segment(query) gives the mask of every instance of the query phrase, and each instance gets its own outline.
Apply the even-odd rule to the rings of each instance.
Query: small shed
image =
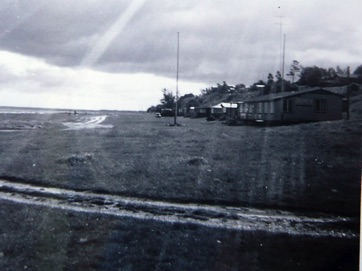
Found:
[[[200,106],[195,108],[194,115],[195,118],[208,117],[211,115],[211,106],[205,105],[204,106]]]
[[[211,107],[211,111],[210,113],[216,117],[219,117],[223,115],[229,115],[234,114],[234,112],[237,108],[237,103],[229,103],[223,102]]]
[[[320,88],[307,89],[309,90],[291,92],[277,93],[255,97],[238,103],[238,119],[240,120],[264,122],[307,122],[318,121],[337,120],[342,119],[342,95]]]
[[[223,113],[228,116],[234,116],[236,111],[237,111],[238,104],[236,103],[231,102],[229,103],[221,103],[220,105],[223,109]]]
[[[186,107],[182,109],[183,111],[183,116],[186,117],[195,117],[195,107],[191,107],[187,108]]]
[[[214,116],[215,117],[219,117],[225,113],[225,109],[223,107],[221,103],[220,104],[214,105],[210,107],[210,115]]]
[[[237,110],[238,104],[236,103],[220,103],[216,105],[206,105],[195,108],[195,111],[196,117],[208,117],[212,116],[216,118],[219,118],[226,115],[233,114]]]

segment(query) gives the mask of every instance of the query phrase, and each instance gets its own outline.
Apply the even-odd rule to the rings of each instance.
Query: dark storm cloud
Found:
[[[106,5],[100,1],[42,1],[19,1],[19,5],[13,7],[7,12],[1,9],[3,21],[3,25],[0,43],[1,48],[8,50],[33,56],[43,57],[55,64],[70,65],[77,65],[92,42],[94,37],[105,30],[127,3],[115,1],[110,5]]]
[[[257,42],[257,35],[249,35],[248,40],[239,40],[242,35],[237,21],[238,16],[221,12],[214,8],[221,5],[221,1],[214,1],[214,5],[204,5],[187,2],[180,3],[168,1],[148,1],[126,28],[111,45],[96,64],[100,68],[113,67],[118,71],[137,71],[163,74],[169,76],[173,73],[176,50],[176,32],[181,31],[181,44],[183,63],[183,74],[189,79],[203,80],[216,75],[217,71],[203,71],[203,67],[208,64],[215,67],[219,63],[221,69],[228,65],[230,60],[236,52],[233,48],[239,42]],[[4,29],[0,43],[1,48],[28,55],[44,58],[49,62],[57,65],[70,66],[75,66],[79,64],[86,53],[97,40],[127,7],[128,1],[119,2],[115,1],[108,2],[96,1],[73,1],[51,2],[28,1],[12,7],[11,11],[4,15]],[[223,79],[229,72],[220,70],[219,77]],[[195,70],[199,70],[199,74],[195,74]]]
[[[254,48],[260,48],[254,44],[261,42],[262,47],[272,47],[268,45],[270,36],[263,27],[256,25],[252,28],[248,28],[248,24],[254,24],[247,20],[243,21],[237,14],[229,14],[205,8],[204,13],[196,12],[203,7],[184,6],[182,10],[177,10],[177,5],[168,5],[163,11],[153,12],[154,6],[149,3],[137,19],[131,22],[126,31],[120,34],[118,38],[112,45],[99,62],[103,66],[108,66],[118,71],[124,71],[132,67],[148,72],[155,72],[169,76],[174,74],[176,54],[176,33],[180,30],[180,48],[181,52],[180,69],[182,77],[191,80],[205,80],[209,82],[219,82],[224,79],[231,80],[236,77],[240,77],[240,68],[249,59],[254,59],[253,55],[263,55],[265,52],[256,52]],[[236,70],[229,69],[235,66],[235,60],[241,60]],[[274,41],[279,39],[273,37]]]
[[[303,1],[279,1],[278,5],[269,1],[212,0],[190,1],[149,0],[143,3],[95,62],[93,68],[110,72],[141,72],[173,77],[175,72],[176,46],[176,33],[180,31],[180,75],[187,80],[212,83],[227,81],[232,83],[245,82],[251,83],[270,72],[274,73],[279,69],[280,55],[280,15],[284,15],[283,22],[283,32],[287,32],[287,62],[300,57],[299,61],[304,64],[313,64],[313,52],[324,50],[326,57],[329,52],[336,52],[324,61],[332,63],[348,58],[343,52],[347,51],[358,53],[359,49],[355,47],[361,33],[353,23],[347,23],[351,18],[345,16],[358,1],[350,0],[345,3],[334,1],[307,2]],[[0,49],[41,58],[52,64],[71,67],[78,66],[102,37],[129,7],[133,1],[66,0],[62,1],[29,1],[4,1],[0,3],[0,18],[2,26],[0,34]],[[322,53],[315,56],[319,63]]]

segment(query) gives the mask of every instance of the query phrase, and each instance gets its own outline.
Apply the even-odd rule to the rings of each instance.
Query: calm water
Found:
[[[74,112],[74,110],[58,109],[53,109],[39,108],[19,107],[0,107],[0,115],[1,113],[16,114],[44,114],[63,113]]]
[[[99,114],[100,112],[104,113],[117,112],[119,111],[102,110],[98,111],[99,110],[84,110],[64,109],[59,109],[41,108],[21,107],[8,107],[0,106],[0,114],[48,114],[61,113],[74,114],[74,112],[76,112],[80,114]]]

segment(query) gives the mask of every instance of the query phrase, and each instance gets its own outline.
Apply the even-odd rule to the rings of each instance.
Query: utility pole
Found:
[[[282,55],[283,39],[283,20],[284,16],[277,16],[280,18],[280,22],[278,24],[280,28],[280,49],[279,47],[280,51],[279,64],[279,69],[281,72],[282,68]]]
[[[283,46],[283,50],[282,65],[282,79],[281,92],[284,92],[284,74],[285,58],[285,42],[286,36],[284,33]]]
[[[175,105],[174,119],[174,123],[175,127],[177,125],[177,121],[178,107],[177,105],[178,101],[178,89],[179,71],[179,32],[177,32],[177,59],[176,76],[176,88]]]
[[[349,84],[350,72],[350,68],[348,65],[347,70],[347,91],[346,95],[347,101],[347,120],[351,119],[350,118],[350,88]]]

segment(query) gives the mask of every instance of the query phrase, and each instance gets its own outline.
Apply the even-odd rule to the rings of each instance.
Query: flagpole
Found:
[[[177,123],[177,120],[178,108],[177,104],[178,100],[178,89],[179,71],[179,32],[177,32],[177,59],[176,76],[176,88],[175,105],[174,120],[174,124],[176,127]]]
[[[284,92],[284,74],[285,58],[285,42],[286,36],[284,33],[283,46],[283,50],[282,65],[282,75],[281,73],[282,79],[281,92]]]

